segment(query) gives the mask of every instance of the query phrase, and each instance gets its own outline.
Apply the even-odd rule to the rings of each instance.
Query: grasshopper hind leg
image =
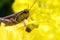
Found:
[[[5,23],[6,26],[8,26],[12,25],[12,21],[8,19],[0,18],[0,24],[1,26],[1,22]]]

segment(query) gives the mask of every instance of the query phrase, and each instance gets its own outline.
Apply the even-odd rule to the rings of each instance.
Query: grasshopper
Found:
[[[29,15],[29,11],[27,9],[23,9],[25,10],[19,12],[15,14],[10,15],[5,17],[0,18],[0,22],[6,23],[5,24],[6,26],[10,26],[16,24],[17,24],[25,19],[27,19]]]
[[[0,18],[0,22],[6,23],[4,24],[7,26],[9,26],[20,23],[22,21],[25,19],[27,19],[29,16],[29,12],[31,8],[33,7],[36,2],[36,0],[35,0],[33,4],[30,8],[30,9],[25,9],[21,11],[14,14],[9,15],[5,17]]]

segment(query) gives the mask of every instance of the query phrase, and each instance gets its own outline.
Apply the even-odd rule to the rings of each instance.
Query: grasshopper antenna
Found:
[[[30,14],[30,11],[33,7],[34,5],[37,1],[38,0],[34,0],[34,1],[30,8],[29,9],[29,5],[28,3],[29,12]],[[31,13],[30,16],[31,20],[33,20],[32,15],[31,17]]]
[[[34,2],[33,3],[29,9],[30,11],[31,9],[37,1],[38,0],[34,0]],[[28,5],[28,7],[29,7],[29,6]]]

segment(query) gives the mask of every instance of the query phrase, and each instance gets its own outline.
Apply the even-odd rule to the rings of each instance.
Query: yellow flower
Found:
[[[28,19],[24,20],[26,25],[25,26],[23,22],[20,22],[20,23],[12,26],[7,26],[6,28],[4,25],[3,26],[1,25],[0,31],[2,32],[0,33],[1,37],[0,37],[0,40],[4,40],[5,39],[5,40],[60,40],[60,1],[59,0],[15,0],[15,2],[13,3],[12,8],[13,8],[14,12],[18,12],[24,9],[29,9],[30,13],[29,13],[29,16]],[[29,27],[31,29],[31,32],[28,32],[26,30],[27,27]],[[37,25],[37,27],[34,26]],[[36,3],[34,4],[34,2]],[[33,26],[32,24],[34,24]],[[31,19],[31,18],[33,18]],[[36,2],[35,1],[36,1]],[[33,5],[33,6],[32,5]],[[31,9],[30,9],[31,8]],[[33,19],[33,20],[32,20]],[[4,27],[3,26],[4,26]],[[2,30],[2,31],[1,30]],[[5,34],[4,34],[5,33]],[[4,35],[3,34],[4,34]],[[7,36],[6,36],[7,35]],[[2,36],[3,36],[3,37]],[[5,38],[4,38],[5,37]],[[4,38],[4,39],[3,38]],[[8,39],[7,39],[8,38]]]

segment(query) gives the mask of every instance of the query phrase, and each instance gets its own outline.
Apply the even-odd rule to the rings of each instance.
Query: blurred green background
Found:
[[[0,17],[3,17],[9,15],[13,13],[12,6],[12,5],[14,1],[15,0],[0,0]]]

